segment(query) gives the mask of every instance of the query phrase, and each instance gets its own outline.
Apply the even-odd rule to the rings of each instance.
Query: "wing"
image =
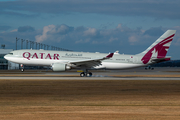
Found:
[[[82,60],[74,61],[70,61],[67,63],[72,64],[78,66],[82,66],[90,68],[93,67],[100,65],[101,65],[101,61],[108,59],[113,57],[114,53],[111,53],[105,57],[101,58],[91,59]]]

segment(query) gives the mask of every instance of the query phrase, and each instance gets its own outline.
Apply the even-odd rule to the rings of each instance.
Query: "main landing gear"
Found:
[[[146,70],[150,69],[148,70],[154,70],[154,68],[149,65],[150,66],[146,66],[145,69]]]
[[[91,77],[92,75],[92,73],[90,72],[87,71],[89,70],[84,70],[87,72],[84,72],[80,73],[80,76],[83,77]]]
[[[91,72],[85,73],[87,72],[84,72],[80,73],[80,76],[83,77],[91,77],[92,75],[92,73]]]

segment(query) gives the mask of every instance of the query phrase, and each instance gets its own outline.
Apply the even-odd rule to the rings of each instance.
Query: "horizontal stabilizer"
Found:
[[[151,61],[154,62],[158,63],[171,60],[171,57],[165,57],[163,58],[151,58]]]

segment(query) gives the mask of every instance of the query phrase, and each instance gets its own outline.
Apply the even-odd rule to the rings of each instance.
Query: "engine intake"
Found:
[[[55,71],[64,72],[62,71],[70,70],[72,68],[66,64],[62,63],[54,63],[52,66],[52,70]]]

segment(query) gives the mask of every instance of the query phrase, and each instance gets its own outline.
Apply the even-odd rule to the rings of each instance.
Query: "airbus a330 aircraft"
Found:
[[[134,55],[130,55],[115,53],[106,54],[102,53],[98,53],[78,52],[66,51],[62,51],[38,50],[26,49],[13,51],[6,55],[5,56],[4,58],[12,62],[17,63],[23,65],[47,66],[51,66],[53,71],[64,71],[72,69],[80,69],[84,71],[80,74],[81,77],[88,76],[92,76],[92,73],[87,71],[89,70],[96,69],[123,69],[139,67],[145,66],[161,62],[170,60],[170,57],[166,57],[167,52],[170,46],[176,31],[174,30],[168,30],[160,37],[149,47],[144,51],[141,53]],[[23,67],[22,70],[23,72]]]

